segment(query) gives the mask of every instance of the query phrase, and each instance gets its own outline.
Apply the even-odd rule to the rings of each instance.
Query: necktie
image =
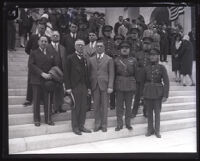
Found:
[[[58,45],[59,44],[55,43],[55,49],[58,53]]]

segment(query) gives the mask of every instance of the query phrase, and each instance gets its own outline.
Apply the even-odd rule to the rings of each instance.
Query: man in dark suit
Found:
[[[78,24],[77,26],[76,22],[72,22],[70,25],[70,33],[64,36],[62,41],[61,44],[65,47],[67,55],[68,56],[74,53],[75,52],[75,48],[74,46],[75,42],[79,37],[78,33],[77,35],[78,28]]]
[[[105,47],[103,41],[97,41],[96,45],[96,49],[97,55],[94,56],[89,59],[89,73],[91,88],[94,101],[94,110],[95,124],[94,131],[98,131],[98,130],[102,129],[103,133],[107,131],[107,114],[109,103],[109,95],[113,92],[114,72],[114,66],[113,59],[105,53]]]
[[[64,73],[66,61],[66,52],[65,48],[61,45],[60,46],[59,40],[60,42],[60,36],[59,32],[55,30],[55,31],[52,32],[51,41],[51,43],[47,45],[47,52],[52,53],[50,54],[55,55],[56,63],[56,64],[60,69],[63,73]],[[63,83],[58,83],[56,86],[54,93],[54,112],[56,113],[61,112],[65,112],[67,111],[62,109],[64,94]]]
[[[52,79],[51,75],[47,73],[52,67],[56,65],[55,60],[55,56],[50,53],[47,52],[46,47],[48,43],[48,40],[46,36],[41,36],[38,41],[39,47],[39,48],[31,52],[28,63],[30,71],[30,79],[31,77],[30,84],[32,85],[33,93],[33,104],[34,118],[34,122],[35,126],[40,126],[40,97],[43,95],[44,106],[45,122],[46,123],[50,125],[54,125],[54,124],[51,118],[51,98],[54,92],[50,92],[50,99],[49,97],[49,93],[45,86],[47,81]],[[50,105],[49,103],[50,100]]]
[[[35,34],[31,35],[31,36],[25,48],[25,51],[29,56],[31,52],[32,51],[38,48],[38,41],[40,36],[45,35],[45,32],[46,28],[45,24],[40,23],[38,26],[38,34]],[[28,69],[28,76],[27,89],[26,100],[24,104],[22,105],[26,106],[31,105],[32,101],[32,88],[30,84],[30,72]],[[48,41],[50,41],[49,39],[48,37]]]
[[[88,133],[92,132],[84,127],[86,117],[87,107],[87,95],[90,91],[88,90],[89,86],[88,81],[87,66],[87,62],[86,60],[83,56],[84,49],[84,45],[85,45],[83,40],[79,39],[75,41],[75,53],[72,54],[67,57],[66,64],[66,72],[64,77],[64,81],[66,90],[67,93],[71,93],[74,95],[75,103],[75,108],[72,109],[71,114],[71,119],[72,129],[74,133],[78,135],[82,135],[82,131]]]

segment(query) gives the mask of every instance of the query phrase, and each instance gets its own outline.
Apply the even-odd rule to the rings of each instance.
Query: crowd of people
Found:
[[[21,9],[20,19],[18,21],[20,29],[20,42],[21,47],[25,47],[25,52],[29,55],[27,95],[26,99],[25,106],[33,104],[34,118],[35,126],[40,126],[40,104],[44,104],[45,122],[50,125],[55,125],[50,116],[54,113],[66,112],[62,107],[65,94],[73,95],[75,102],[75,106],[72,110],[71,115],[72,129],[75,134],[80,135],[84,132],[91,132],[91,130],[85,128],[84,125],[87,111],[94,110],[94,131],[107,131],[107,118],[108,106],[111,110],[116,108],[117,124],[116,131],[123,129],[123,114],[125,109],[125,125],[127,129],[132,130],[131,119],[136,117],[140,105],[143,105],[143,115],[148,118],[148,128],[146,136],[154,134],[160,138],[160,114],[162,103],[167,100],[169,92],[169,80],[166,67],[158,62],[167,62],[167,55],[172,53],[172,69],[176,74],[176,80],[186,87],[186,76],[192,79],[190,85],[194,85],[192,78],[193,47],[188,35],[183,35],[183,30],[179,24],[175,29],[169,28],[165,23],[159,24],[155,21],[149,24],[145,24],[144,17],[141,15],[136,19],[123,18],[123,16],[119,16],[119,20],[112,26],[105,24],[105,15],[95,12],[88,18],[84,8],[62,8],[58,9],[52,8],[47,9],[45,8],[41,14],[38,9]],[[155,129],[153,125],[153,110],[155,113]],[[111,36],[114,29],[114,37]],[[134,102],[132,107],[132,102],[134,96]]]

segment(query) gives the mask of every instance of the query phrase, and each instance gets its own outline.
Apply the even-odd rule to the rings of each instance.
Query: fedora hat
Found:
[[[51,68],[49,72],[52,76],[53,80],[56,80],[54,81],[58,82],[62,83],[63,81],[63,73],[60,69],[59,67],[55,66]]]

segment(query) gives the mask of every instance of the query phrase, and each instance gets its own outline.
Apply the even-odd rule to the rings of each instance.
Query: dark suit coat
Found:
[[[84,81],[87,87],[88,88],[89,88],[88,79],[88,69],[87,62],[85,58],[83,58],[84,62],[84,66],[82,66],[79,59],[76,54],[77,53],[73,53],[73,54],[67,57],[66,62],[66,67],[65,71],[66,71],[64,80],[65,88],[68,89],[74,89],[79,83]]]
[[[31,36],[28,42],[27,43],[26,48],[25,46],[25,51],[29,56],[32,50],[36,50],[39,46],[38,44],[39,36],[38,34],[35,34],[31,35]],[[47,35],[48,41],[50,44],[50,39]]]
[[[58,48],[58,52],[56,51],[52,44],[48,44],[47,48],[47,52],[51,53],[53,55],[54,53],[56,61],[56,65],[64,72],[66,61],[66,52],[65,48],[61,45],[59,43]]]
[[[56,65],[57,66],[63,71],[64,75],[65,78],[65,73],[64,69],[65,71],[66,59],[66,51],[64,47],[63,46],[59,44],[58,47],[58,53],[55,49],[52,44],[49,44],[47,47],[47,52],[51,54],[51,55],[55,55],[55,59]],[[62,83],[58,83],[54,91],[54,105],[56,111],[60,105],[61,106],[63,104],[64,92],[63,85]]]
[[[78,34],[76,34],[76,39],[75,40],[71,37],[70,33],[68,34],[66,34],[63,38],[61,44],[65,47],[67,55],[68,56],[74,53],[75,51],[75,41],[80,38]]]
[[[48,72],[51,68],[52,67],[56,65],[55,59],[55,55],[54,55],[50,53],[46,52],[46,56],[39,48],[31,52],[28,63],[29,69],[30,69],[31,79],[30,83],[33,84],[41,85],[45,80],[45,79],[41,77],[41,73],[43,72],[48,73]]]
[[[89,59],[89,65],[88,63],[89,69],[89,77],[92,91],[93,90],[95,90],[97,85],[97,83],[102,91],[106,91],[109,88],[113,89],[114,77],[114,64],[113,59],[109,56],[105,54],[104,54],[103,58],[101,58],[99,65],[97,61],[97,56],[94,56]]]

